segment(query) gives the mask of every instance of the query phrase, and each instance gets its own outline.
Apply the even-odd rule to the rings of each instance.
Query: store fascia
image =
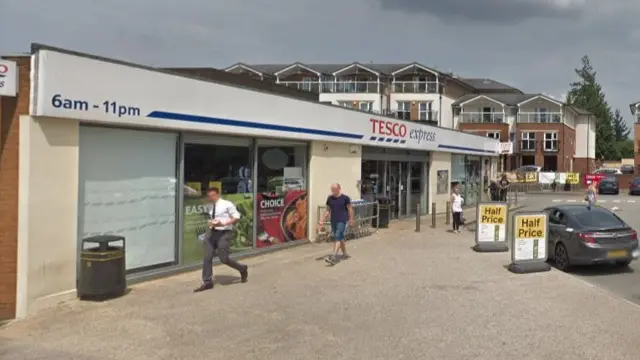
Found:
[[[34,116],[74,119],[81,123],[78,130],[79,159],[77,163],[80,181],[78,190],[78,239],[94,234],[117,233],[127,237],[127,267],[130,274],[155,272],[167,267],[196,267],[202,258],[198,237],[207,223],[201,213],[207,188],[219,187],[224,197],[234,202],[246,221],[236,225],[233,250],[245,253],[298,243],[307,239],[311,205],[307,203],[308,180],[314,170],[309,168],[309,143],[313,141],[329,142],[420,151],[447,151],[496,156],[498,144],[495,140],[449,130],[383,118],[371,118],[369,114],[165,73],[156,70],[46,47],[42,47],[35,52],[38,76]],[[278,109],[278,113],[255,109]],[[180,89],[179,95],[165,89]],[[305,217],[305,224],[294,220]]]

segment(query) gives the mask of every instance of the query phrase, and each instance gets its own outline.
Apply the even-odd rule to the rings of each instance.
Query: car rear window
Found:
[[[599,208],[593,208],[589,211],[585,206],[585,208],[573,212],[574,216],[580,224],[586,227],[595,227],[610,228],[627,227],[627,225],[618,217],[613,213],[611,211]]]
[[[640,178],[636,178],[633,180],[633,184],[640,184]]]

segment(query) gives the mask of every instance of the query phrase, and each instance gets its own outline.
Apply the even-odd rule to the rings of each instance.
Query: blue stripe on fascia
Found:
[[[374,136],[371,136],[369,140],[374,141],[378,138]]]
[[[497,152],[495,151],[480,149],[471,148],[458,146],[439,144],[438,147],[439,148],[447,149],[452,150],[467,151],[485,153],[490,154],[494,154]]]
[[[395,140],[392,138],[388,138],[387,137],[386,142],[391,142]]]
[[[406,140],[400,140],[400,144],[405,144],[406,142]]]
[[[394,139],[394,141],[392,142],[397,143],[401,141],[398,139]]]
[[[381,137],[379,137],[377,141],[381,142],[385,141],[385,138]]]
[[[267,130],[280,131],[294,133],[338,137],[352,139],[362,139],[364,135],[349,133],[321,130],[298,127],[279,125],[268,124],[237,120],[208,117],[168,112],[160,111],[152,111],[146,116],[152,118],[170,120],[175,120],[198,123],[213,124],[249,128]]]

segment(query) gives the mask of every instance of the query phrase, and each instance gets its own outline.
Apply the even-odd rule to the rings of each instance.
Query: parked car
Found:
[[[620,169],[612,168],[601,168],[592,173],[595,174],[614,175],[621,175],[622,173]]]
[[[634,166],[632,165],[622,165],[620,169],[620,170],[622,173],[623,174],[634,174]]]
[[[633,179],[629,186],[629,195],[636,195],[640,194],[640,177],[637,177]]]
[[[532,165],[526,165],[524,166],[519,167],[521,168],[516,169],[516,173],[538,172],[540,172],[541,171],[541,167]]]
[[[548,238],[549,254],[549,259],[553,261],[559,270],[568,271],[575,265],[592,265],[604,263],[611,263],[624,268],[640,256],[638,245],[637,232],[614,213],[608,209],[597,206],[590,208],[586,205],[575,205],[561,205],[544,209],[549,215],[549,234]]]
[[[598,194],[612,194],[619,195],[619,182],[617,177],[613,176],[607,176],[598,182],[597,186]]]

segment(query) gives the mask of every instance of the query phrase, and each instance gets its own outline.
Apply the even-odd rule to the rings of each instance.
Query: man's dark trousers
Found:
[[[217,252],[220,262],[233,268],[242,273],[247,270],[247,266],[230,259],[230,243],[233,232],[232,230],[218,230],[210,229],[205,233],[204,246],[204,254],[202,274],[203,283],[212,285],[213,279],[212,261]]]

